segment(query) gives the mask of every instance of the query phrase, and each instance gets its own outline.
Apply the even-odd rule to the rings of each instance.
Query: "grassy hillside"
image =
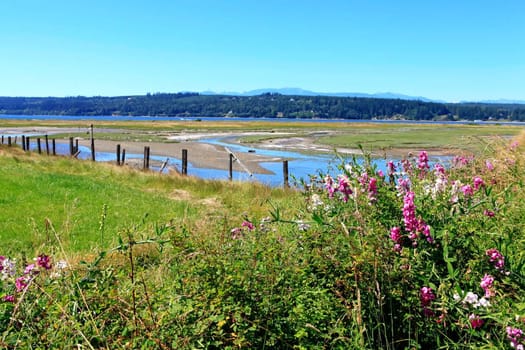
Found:
[[[150,172],[143,172],[113,165],[74,160],[64,157],[52,157],[24,154],[21,150],[5,146],[0,149],[1,164],[0,177],[2,188],[0,196],[0,239],[9,243],[6,253],[21,251],[31,253],[43,244],[53,241],[50,224],[60,233],[63,243],[67,243],[69,249],[76,251],[87,251],[95,247],[108,248],[115,240],[117,233],[144,220],[150,225],[200,225],[211,220],[232,220],[249,208],[252,215],[258,215],[269,207],[267,201],[270,197],[275,201],[295,201],[292,193],[257,185],[211,181],[173,176],[165,176]]]

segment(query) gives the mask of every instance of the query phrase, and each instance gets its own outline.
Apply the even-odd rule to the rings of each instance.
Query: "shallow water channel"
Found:
[[[231,137],[202,138],[200,142],[226,147],[235,153],[253,152],[276,159],[276,161],[268,162],[263,162],[259,164],[273,174],[249,174],[245,172],[233,171],[233,181],[257,181],[273,187],[282,186],[284,182],[283,171],[283,161],[288,160],[289,182],[293,187],[295,180],[303,179],[308,180],[311,175],[319,174],[319,172],[337,174],[336,168],[340,161],[335,154],[320,154],[314,155],[291,151],[249,147],[238,143]],[[222,170],[198,167],[188,162],[188,175],[208,179],[228,180],[228,170]],[[166,169],[170,167],[180,170],[183,166],[180,158],[175,156],[169,157],[151,154],[150,159],[153,164],[163,163],[168,159]],[[96,161],[116,162],[116,154],[112,152],[95,152]],[[69,143],[56,142],[56,154],[69,155]],[[84,146],[79,146],[79,159],[91,160],[91,149]],[[388,160],[398,161],[395,159],[373,159],[378,169],[386,173],[386,164]],[[143,154],[126,153],[126,160],[143,160]],[[38,147],[33,137],[30,147],[31,151],[36,151]],[[449,157],[431,159],[432,161],[446,163]],[[161,171],[159,166],[151,165],[150,168],[154,171]],[[42,145],[42,153],[46,152],[45,145]],[[17,136],[11,133],[12,137]],[[35,135],[25,135],[34,137]]]

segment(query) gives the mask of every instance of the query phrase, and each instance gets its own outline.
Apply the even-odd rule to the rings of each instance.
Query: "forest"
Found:
[[[294,96],[275,93],[266,93],[254,96],[210,95],[188,92],[186,93],[159,93],[131,96],[105,97],[101,96],[87,97],[82,96],[68,97],[0,97],[0,114],[29,115],[72,115],[99,116],[103,115],[197,117],[229,117],[336,119],[359,119],[438,120],[443,121],[466,120],[525,121],[525,104],[454,103],[425,102],[417,100],[352,97],[310,96]]]

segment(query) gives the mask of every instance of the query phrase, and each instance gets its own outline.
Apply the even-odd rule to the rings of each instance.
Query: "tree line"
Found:
[[[454,103],[425,102],[417,100],[352,97],[308,96],[295,96],[267,93],[255,96],[207,95],[195,93],[157,93],[148,95],[105,97],[100,96],[90,97],[79,96],[73,97],[0,97],[0,114],[31,115],[67,115],[104,116],[108,115],[143,116],[206,117],[302,118],[333,119],[360,119],[365,120],[378,119],[423,120],[492,120],[525,121],[525,105],[521,104]]]

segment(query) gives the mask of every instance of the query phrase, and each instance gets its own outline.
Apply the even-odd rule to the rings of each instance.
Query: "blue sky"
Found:
[[[462,100],[509,99],[525,100],[525,1],[521,0],[427,0],[370,1],[338,0],[142,0],[1,0],[0,5],[0,96],[104,96],[187,91],[245,91],[261,88],[297,87],[320,92],[392,92],[456,102]]]

